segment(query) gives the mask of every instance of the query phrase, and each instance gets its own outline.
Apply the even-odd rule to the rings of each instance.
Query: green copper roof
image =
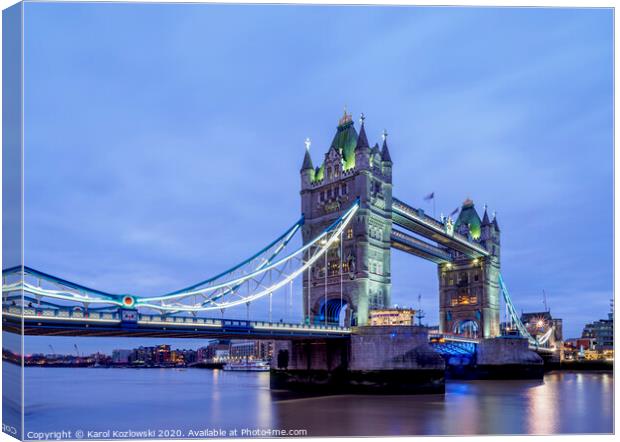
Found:
[[[454,227],[456,231],[461,225],[468,225],[470,234],[473,239],[479,239],[481,234],[481,220],[476,210],[475,209],[473,201],[467,199],[463,204],[461,211],[456,221]]]
[[[347,170],[355,166],[355,149],[357,142],[357,133],[354,127],[353,123],[350,118],[345,120],[343,123],[338,126],[337,131],[332,142],[331,147],[336,149],[343,157],[343,170]]]
[[[324,164],[323,164],[319,167],[317,166],[314,173],[314,177],[313,181],[321,181],[324,177]]]

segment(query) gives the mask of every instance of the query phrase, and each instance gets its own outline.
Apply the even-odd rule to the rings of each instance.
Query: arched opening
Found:
[[[473,320],[465,320],[459,322],[455,324],[453,332],[458,335],[471,338],[477,338],[478,336],[479,327],[477,322]]]
[[[346,299],[330,299],[326,302],[322,302],[320,307],[318,320],[321,324],[325,324],[325,321],[329,325],[349,326],[350,311]]]

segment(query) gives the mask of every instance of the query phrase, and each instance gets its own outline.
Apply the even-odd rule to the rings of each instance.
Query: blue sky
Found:
[[[552,314],[565,320],[565,337],[579,334],[584,322],[606,317],[612,295],[612,148],[612,10],[597,9],[559,9],[362,7],[27,3],[25,11],[25,264],[101,290],[147,295],[169,291],[205,278],[236,262],[271,240],[299,217],[299,172],[307,136],[313,140],[311,151],[315,162],[326,152],[345,104],[355,116],[364,111],[370,142],[379,141],[382,129],[387,128],[394,167],[394,196],[431,210],[422,197],[434,190],[438,212],[448,213],[470,196],[481,212],[484,203],[497,212],[502,235],[502,272],[519,310],[542,310],[542,289],[546,291]],[[393,303],[414,305],[420,292],[429,323],[437,323],[437,285],[435,265],[393,252]],[[56,338],[54,348],[71,352],[75,341],[86,350],[125,347],[146,341]],[[28,351],[48,350],[48,340],[28,338]],[[180,347],[197,346],[199,342],[172,342]]]

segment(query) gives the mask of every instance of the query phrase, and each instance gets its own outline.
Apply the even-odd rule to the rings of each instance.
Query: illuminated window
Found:
[[[347,230],[346,234],[346,238],[348,239],[352,239],[353,237],[353,230],[350,226]]]
[[[340,273],[339,262],[337,261],[333,261],[329,263],[328,268],[328,274],[331,276],[337,275]]]

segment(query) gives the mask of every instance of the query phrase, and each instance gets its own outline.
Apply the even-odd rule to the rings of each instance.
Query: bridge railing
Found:
[[[317,325],[319,324],[312,325],[297,323],[281,323],[277,322],[275,323],[260,321],[253,321],[252,324],[254,328],[260,328],[277,329],[290,330],[317,331],[329,332],[350,333],[351,329],[346,327],[342,327],[333,325]]]
[[[33,317],[39,317],[43,319],[51,319],[84,320],[120,322],[121,318],[119,312],[86,312],[79,310],[36,307],[34,306],[27,306],[23,307],[17,306],[3,306],[2,311],[5,314],[16,316]]]

